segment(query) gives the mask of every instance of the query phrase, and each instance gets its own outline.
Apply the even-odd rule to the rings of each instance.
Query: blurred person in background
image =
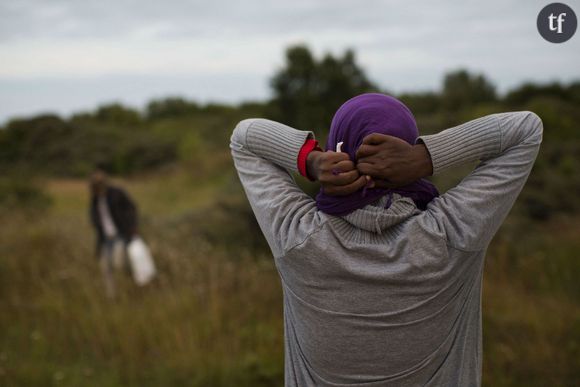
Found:
[[[272,251],[284,291],[285,386],[363,385],[368,386],[481,386],[482,354],[481,294],[484,259],[488,245],[515,202],[533,166],[542,140],[543,126],[538,115],[526,111],[494,114],[482,117],[432,135],[420,136],[414,117],[406,106],[394,98],[381,94],[371,93],[357,96],[343,104],[334,115],[325,151],[319,148],[312,132],[300,130],[267,119],[247,119],[238,124],[232,134],[230,148],[240,180],[262,231]],[[458,185],[441,195],[425,177],[443,173],[452,167],[475,161],[481,161]],[[315,200],[302,191],[294,182],[292,171],[321,183],[321,189]]]
[[[114,271],[127,267],[127,246],[137,234],[137,208],[134,202],[123,189],[110,184],[107,173],[103,167],[97,166],[90,176],[90,190],[91,194],[90,207],[90,217],[96,233],[96,253],[103,275],[107,297],[114,298],[116,293],[114,277]]]

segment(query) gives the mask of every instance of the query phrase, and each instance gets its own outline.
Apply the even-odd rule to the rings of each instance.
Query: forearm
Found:
[[[423,136],[422,139],[431,153],[435,174],[440,173],[452,166],[469,161],[481,160],[474,170],[457,185],[433,201],[429,208],[430,218],[444,231],[451,246],[470,251],[480,250],[486,247],[508,214],[524,185],[532,169],[542,138],[542,123],[538,116],[530,112],[513,112],[496,114],[478,119],[431,136]]]
[[[238,124],[232,135],[230,147],[234,150],[239,147],[242,147],[259,157],[269,161],[292,172],[298,172],[298,155],[306,140],[315,136],[312,132],[298,130],[277,122],[265,119],[247,119]]]
[[[496,154],[500,151],[501,139],[501,134],[497,119],[493,114],[450,128],[436,134],[420,136],[417,141],[424,143],[429,153],[432,164],[433,175],[436,175],[454,166],[482,159]]]
[[[525,142],[537,144],[541,143],[541,120],[533,112],[510,112],[490,115],[476,119],[433,135],[420,136],[418,142],[424,143],[430,155],[434,176],[456,165],[479,160],[485,160],[497,157],[514,147]]]
[[[260,227],[275,257],[280,257],[311,233],[316,224],[316,206],[313,200],[297,186],[289,171],[297,171],[297,156],[306,139],[311,133],[297,130],[276,122],[262,119],[251,119],[240,122],[233,131],[230,143],[231,153],[238,176]]]

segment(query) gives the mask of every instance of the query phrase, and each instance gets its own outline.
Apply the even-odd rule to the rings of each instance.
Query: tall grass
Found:
[[[170,213],[148,214],[144,205],[143,232],[156,258],[160,274],[155,283],[144,289],[136,289],[127,273],[118,273],[119,297],[114,303],[104,297],[98,266],[93,254],[92,232],[86,218],[86,190],[83,182],[66,181],[50,185],[56,203],[51,211],[34,217],[12,213],[4,216],[0,239],[0,385],[66,385],[70,386],[165,385],[225,386],[236,385],[268,386],[281,384],[283,352],[281,292],[275,270],[269,255],[242,248],[234,256],[225,248],[210,245],[197,231],[211,226],[209,217],[202,223],[193,224]],[[134,191],[143,204],[155,199],[146,197],[142,182],[135,182]]]
[[[13,211],[1,215],[0,244],[0,386],[281,386],[283,382],[283,341],[282,294],[276,270],[231,169],[197,183],[194,171],[177,168],[122,182],[141,204],[142,232],[156,259],[160,275],[154,283],[143,289],[136,289],[127,273],[118,273],[119,297],[114,302],[105,298],[97,263],[93,254],[93,235],[87,219],[87,195],[85,182],[78,180],[61,180],[47,182],[53,205],[48,211],[30,214]],[[579,380],[580,316],[578,305],[578,253],[580,246],[575,232],[580,226],[580,218],[560,218],[544,224],[523,224],[512,216],[491,245],[486,266],[484,289],[484,384],[488,386],[572,386]]]

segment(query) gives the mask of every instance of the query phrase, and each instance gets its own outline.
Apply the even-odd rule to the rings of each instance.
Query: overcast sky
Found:
[[[121,0],[0,0],[0,124],[13,117],[52,111],[67,115],[76,111],[93,109],[100,104],[117,101],[140,108],[150,99],[168,96],[182,96],[202,101],[238,102],[249,99],[264,99],[270,96],[268,80],[283,63],[285,47],[304,42],[318,55],[327,52],[338,54],[352,47],[370,78],[382,87],[395,92],[437,89],[445,72],[459,68],[485,73],[502,92],[525,81],[543,82],[580,80],[580,31],[566,43],[554,44],[544,41],[536,30],[536,15],[550,1],[522,0],[451,1],[305,0],[282,1],[266,0],[225,1],[169,0],[159,1]],[[580,0],[566,1],[580,17]]]

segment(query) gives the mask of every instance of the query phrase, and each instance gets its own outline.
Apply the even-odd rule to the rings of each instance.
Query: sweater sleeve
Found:
[[[290,249],[303,241],[313,232],[320,220],[315,201],[297,186],[291,173],[298,172],[298,155],[306,140],[314,138],[314,134],[309,131],[301,131],[277,122],[265,119],[247,119],[240,122],[234,129],[230,142],[230,149],[239,178],[261,229],[275,257],[283,256]]]
[[[472,251],[486,248],[506,217],[527,180],[539,150],[543,129],[542,121],[535,113],[523,111],[495,114],[486,116],[443,131],[437,134],[420,136],[418,140],[423,142],[431,155],[434,176],[439,174],[458,164],[479,160],[477,167],[455,187],[431,202],[426,212],[434,223],[446,237],[450,245],[456,248]]]

